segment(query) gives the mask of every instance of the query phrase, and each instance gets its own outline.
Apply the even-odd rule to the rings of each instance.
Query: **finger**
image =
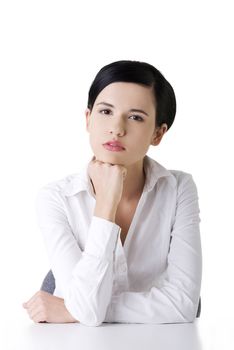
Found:
[[[37,314],[33,315],[32,320],[36,323],[42,322],[41,323],[47,322],[43,312],[41,311],[40,310]]]
[[[34,294],[28,301],[23,303],[23,305],[26,309],[27,308],[31,306],[35,299],[36,294]]]
[[[39,321],[43,322],[46,321],[45,312],[44,308],[40,305],[36,305],[36,307],[27,309],[27,311],[29,318],[35,322],[39,322]]]
[[[49,293],[43,291],[39,291],[37,292],[25,303],[24,302],[25,306],[25,307],[30,308],[37,300],[39,296],[43,296]]]
[[[30,310],[30,313],[29,317],[33,320],[38,320],[38,316],[40,315],[40,317],[42,317],[42,314],[45,319],[45,315],[44,311],[45,311],[41,306],[41,305],[38,306],[34,308],[35,309]],[[40,321],[44,321],[46,320],[41,318]]]
[[[37,297],[35,294],[29,301],[25,303],[25,307],[27,308],[31,308],[36,302],[37,301]]]

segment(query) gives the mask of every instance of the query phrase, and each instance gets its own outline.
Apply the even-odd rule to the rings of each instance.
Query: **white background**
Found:
[[[101,67],[116,60],[128,59],[144,61],[152,64],[161,71],[173,86],[177,99],[177,113],[174,123],[159,146],[150,148],[148,154],[168,169],[178,169],[191,173],[197,185],[200,200],[201,232],[203,255],[202,301],[201,320],[201,337],[206,349],[225,345],[227,350],[232,341],[234,306],[233,268],[234,264],[233,229],[233,157],[231,151],[233,147],[233,81],[234,77],[233,62],[233,13],[231,1],[137,1],[123,0],[113,1],[9,1],[0,2],[0,137],[1,191],[0,200],[1,210],[0,267],[1,319],[7,322],[19,318],[31,322],[21,304],[29,299],[39,288],[49,266],[41,235],[37,227],[34,204],[38,189],[47,183],[77,172],[92,155],[85,126],[85,110],[88,98],[88,90],[95,76]]]

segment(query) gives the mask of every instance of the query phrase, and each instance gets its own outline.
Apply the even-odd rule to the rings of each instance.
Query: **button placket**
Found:
[[[119,266],[119,269],[118,270],[121,275],[125,274],[127,271],[127,265],[125,260],[122,260]]]
[[[114,272],[113,285],[113,294],[119,293],[127,290],[128,286],[128,272],[127,261],[123,247],[119,235],[117,245],[115,253]]]

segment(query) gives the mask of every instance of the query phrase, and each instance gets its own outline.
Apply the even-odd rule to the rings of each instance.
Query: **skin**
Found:
[[[96,198],[96,204],[94,215],[110,220],[114,222],[118,208],[128,207],[138,199],[142,192],[145,181],[145,175],[143,169],[143,160],[151,144],[155,146],[159,144],[163,136],[167,130],[167,125],[164,124],[160,127],[155,127],[155,105],[153,92],[150,87],[146,87],[139,84],[122,82],[115,82],[105,87],[98,95],[91,112],[88,108],[85,110],[86,122],[86,129],[89,134],[90,144],[94,154],[93,160],[89,163],[88,172],[93,185]],[[22,305],[26,310],[30,318],[36,323],[42,322],[55,323],[71,323],[80,321],[73,318],[64,305],[64,299],[55,296],[43,291],[38,291],[26,302]],[[126,149],[122,152],[112,152],[105,149],[102,144],[113,139],[120,141]],[[131,108],[144,110],[148,115],[138,112],[128,112]],[[115,108],[97,104],[103,101],[112,104]]]
[[[90,135],[90,143],[95,157],[99,162],[123,166],[127,171],[123,186],[121,197],[121,202],[128,202],[139,197],[143,189],[145,178],[143,168],[143,159],[151,145],[155,146],[159,144],[163,136],[167,130],[167,125],[164,124],[160,127],[155,127],[155,118],[156,108],[154,100],[154,96],[151,88],[139,84],[122,82],[115,82],[105,87],[98,95],[91,112],[88,107],[85,112],[86,116],[86,129]],[[112,152],[105,149],[102,144],[113,139],[120,141],[126,149],[122,152]],[[148,116],[138,112],[129,112],[130,108],[140,109],[146,112]],[[101,102],[106,102],[112,104],[114,108],[102,104],[98,105]]]
[[[64,304],[64,299],[55,296],[51,294],[44,291],[38,291],[26,302],[21,305],[26,309],[26,310],[30,318],[36,323],[72,323],[79,322],[69,313]]]

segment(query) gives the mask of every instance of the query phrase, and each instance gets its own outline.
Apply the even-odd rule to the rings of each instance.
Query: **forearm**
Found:
[[[64,289],[64,299],[66,307],[75,319],[79,320],[79,322],[89,326],[98,326],[103,322],[112,293],[113,283],[113,259],[120,228],[118,225],[100,217],[93,216],[92,221],[89,227],[89,231],[82,257],[73,270],[70,282],[66,289]]]

